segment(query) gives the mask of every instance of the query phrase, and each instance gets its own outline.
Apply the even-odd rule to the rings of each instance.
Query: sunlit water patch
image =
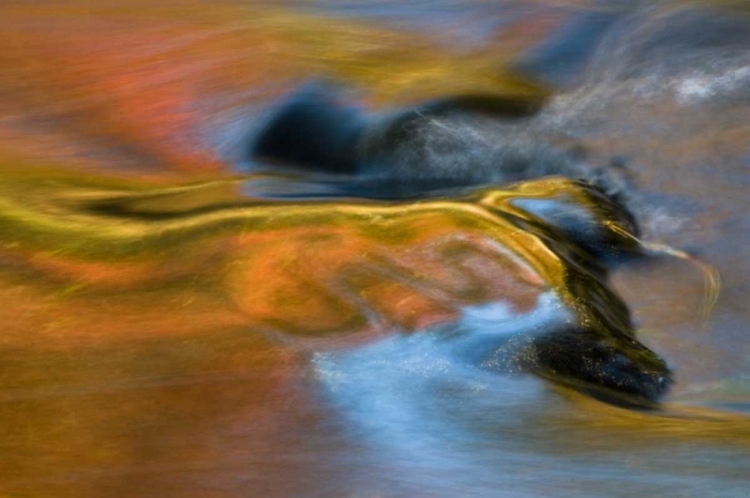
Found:
[[[748,11],[740,2],[616,2],[318,2],[181,4],[75,0],[59,6],[17,3],[4,6],[0,81],[1,223],[0,492],[13,496],[500,496],[745,496],[748,485],[750,343],[747,339],[750,270]],[[546,327],[568,323],[571,311],[577,320],[598,316],[608,327],[619,320],[671,366],[676,384],[657,409],[633,410],[607,404],[538,378],[513,360],[526,341],[543,338]],[[368,132],[354,175],[321,175],[312,168],[281,172],[278,163],[247,155],[268,121],[311,81],[335,81],[331,95],[357,118],[343,123]],[[503,195],[471,197],[475,189],[551,174],[588,179],[633,213],[644,241],[671,246],[685,258],[658,257],[618,267],[609,282],[586,253],[601,247],[601,210],[592,210],[583,185],[558,179],[527,184],[521,199],[505,204]],[[721,275],[721,291],[715,306],[706,292],[705,267]],[[313,143],[323,130],[313,126],[304,138]],[[381,145],[388,129],[406,133]]]

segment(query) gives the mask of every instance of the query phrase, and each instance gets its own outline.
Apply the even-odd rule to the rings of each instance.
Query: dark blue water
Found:
[[[202,77],[186,113],[228,107],[198,120],[203,140],[179,139],[226,159],[226,174],[248,174],[238,191],[209,190],[208,199],[135,193],[122,186],[67,192],[68,178],[40,181],[39,192],[61,194],[49,201],[32,196],[16,211],[43,206],[27,223],[33,233],[43,216],[57,215],[27,266],[11,232],[3,234],[3,294],[17,309],[0,309],[4,327],[0,373],[0,496],[283,496],[320,497],[747,496],[750,484],[750,11],[745,3],[681,2],[375,1],[283,1],[282,13],[253,25],[254,3],[223,30],[212,25],[200,34],[199,46],[229,33],[258,30],[263,36],[218,45],[216,63],[189,51],[178,56],[209,71],[159,71],[159,56],[145,69],[126,57],[101,62],[131,76],[113,87],[126,96],[143,80],[157,89],[160,82]],[[308,262],[304,230],[291,231],[282,215],[264,220],[278,235],[252,245],[241,237],[189,240],[192,218],[254,200],[261,205],[303,200],[309,206],[332,202],[428,201],[552,174],[593,182],[637,220],[643,240],[662,253],[613,266],[610,283],[630,310],[640,340],[668,362],[676,382],[657,408],[635,409],[604,402],[521,371],[497,371],[497,357],[466,361],[474,350],[454,338],[532,330],[571,320],[555,292],[540,292],[535,306],[519,311],[500,300],[463,305],[452,323],[420,324],[408,333],[397,325],[363,340],[304,341],[283,325],[315,323],[312,311],[329,289],[318,285],[267,327],[253,322],[273,285],[291,294],[339,262],[336,242]],[[314,152],[301,159],[285,142],[264,148],[265,155],[293,154],[275,162],[257,151],[262,132],[301,89],[322,83],[326,74],[282,72],[286,66],[392,46],[392,30],[413,35],[440,55],[504,53],[497,63],[549,88],[549,98],[527,110],[430,94],[428,102],[368,100],[356,77],[325,89],[324,120],[304,123],[294,143]],[[134,171],[149,171],[157,191],[168,183],[151,167],[165,157],[95,127],[67,130],[104,106],[110,119],[151,115],[147,97],[111,111],[112,98],[72,92],[54,100],[23,100],[26,81],[3,82],[2,104],[15,111],[19,100],[28,134],[44,123],[45,151],[79,140],[59,155],[76,160],[73,171],[113,171],[109,156],[126,156]],[[68,15],[77,20],[66,36],[130,26],[144,41],[121,50],[176,56],[172,48],[191,44],[172,17],[210,18],[209,8],[166,7],[146,23],[171,43],[159,48],[123,7],[107,25],[88,6]],[[121,228],[124,240],[141,230],[164,246],[112,245],[101,265],[54,264],[87,251],[85,239],[65,248],[44,246],[69,227],[66,212],[92,201],[85,215],[107,237]],[[384,265],[377,247],[355,245],[352,261],[362,261],[398,282],[438,295],[419,275],[419,255],[451,243],[450,236],[419,246],[406,267]],[[238,88],[209,76],[225,62],[239,65],[240,58],[262,68],[254,86]],[[17,33],[68,22],[46,5],[8,31],[7,44],[18,49]],[[329,33],[340,35],[351,22],[372,23],[382,31],[340,38],[356,48],[339,53],[321,41]],[[386,79],[405,71],[397,58],[378,62],[383,81],[408,89],[413,80]],[[43,49],[22,46],[23,69],[32,75],[48,56]],[[366,308],[367,294],[342,284],[333,291]],[[158,225],[182,209],[186,230]],[[297,280],[279,278],[279,260],[294,268]],[[439,77],[461,83],[463,74],[457,70]],[[296,29],[309,37],[285,45]],[[296,47],[298,59],[283,59],[288,46]],[[77,217],[73,233],[89,233]],[[256,253],[271,262],[267,267],[250,258]],[[117,201],[102,208],[103,191]],[[294,267],[295,247],[306,266]],[[323,46],[335,55],[311,53]],[[395,128],[398,140],[385,140]]]

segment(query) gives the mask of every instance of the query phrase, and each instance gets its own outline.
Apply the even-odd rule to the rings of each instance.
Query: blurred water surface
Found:
[[[741,2],[434,1],[396,2],[335,1],[75,2],[3,2],[0,24],[0,215],[0,495],[15,496],[745,496],[750,488],[750,209],[750,10]],[[615,407],[523,375],[506,377],[466,364],[439,337],[447,323],[481,331],[483,321],[515,311],[519,325],[536,317],[527,303],[544,287],[510,256],[490,256],[480,228],[449,209],[424,217],[398,219],[394,231],[360,228],[374,216],[367,206],[315,219],[328,228],[316,230],[274,214],[264,218],[269,230],[201,228],[220,209],[304,195],[309,206],[332,193],[330,184],[275,174],[246,156],[247,145],[287,94],[314,78],[330,78],[346,86],[341,95],[374,115],[446,95],[469,93],[524,98],[539,91],[549,99],[538,115],[519,119],[468,118],[437,124],[426,145],[452,137],[451,148],[426,151],[445,172],[471,171],[477,184],[490,183],[491,162],[521,153],[533,158],[560,144],[583,148],[587,165],[617,164],[627,171],[629,202],[646,239],[687,250],[717,269],[723,281],[719,300],[705,317],[705,287],[698,266],[665,257],[621,266],[612,274],[613,286],[631,309],[642,340],[667,360],[677,380],[661,411],[638,411]],[[76,218],[65,213],[106,198],[141,220],[118,224],[95,212]],[[367,292],[333,289],[320,283],[330,274],[345,274]],[[349,261],[368,262],[370,271],[347,275]],[[504,292],[515,296],[511,308],[491,305]],[[159,217],[178,216],[180,225],[168,226]]]

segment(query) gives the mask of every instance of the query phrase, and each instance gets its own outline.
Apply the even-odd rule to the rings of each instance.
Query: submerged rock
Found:
[[[131,291],[191,283],[186,292],[209,289],[226,296],[251,330],[315,349],[348,347],[392,333],[444,333],[449,350],[472,364],[504,372],[526,371],[612,400],[645,405],[657,400],[669,387],[672,375],[663,360],[636,339],[627,307],[608,286],[601,258],[608,253],[638,251],[629,217],[589,184],[555,177],[508,187],[478,190],[454,197],[412,201],[270,201],[245,197],[240,180],[166,188],[125,185],[92,179],[80,182],[65,176],[43,183],[23,175],[13,179],[6,175],[0,187],[0,230],[15,234],[15,259],[25,261],[37,282],[66,278],[88,285],[86,292],[95,297],[106,284],[100,277],[108,267],[134,261],[154,269],[128,273]],[[548,207],[564,205],[570,214],[563,218],[550,217]],[[484,319],[469,327],[463,318],[484,311]],[[58,251],[41,266],[38,255]],[[49,274],[54,268],[63,268],[65,273]]]
[[[248,155],[255,169],[277,171],[280,167],[305,173],[311,183],[335,183],[338,195],[361,197],[390,198],[416,197],[443,194],[442,190],[473,186],[495,185],[556,175],[589,180],[622,204],[629,186],[626,170],[614,164],[597,168],[587,164],[585,150],[568,139],[542,137],[528,126],[529,120],[542,108],[546,95],[457,94],[427,101],[417,106],[385,113],[369,113],[354,105],[343,103],[338,89],[322,84],[309,84],[288,98],[249,144]]]

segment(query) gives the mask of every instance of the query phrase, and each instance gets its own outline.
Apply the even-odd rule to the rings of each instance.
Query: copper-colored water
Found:
[[[722,40],[697,48],[675,44],[636,58],[638,40],[679,25],[683,10],[708,6],[614,7],[633,17],[563,84],[552,80],[550,103],[528,130],[541,140],[563,134],[586,145],[594,162],[616,155],[628,156],[639,188],[634,205],[647,239],[689,250],[718,270],[724,286],[707,322],[703,316],[704,283],[699,270],[687,261],[663,259],[618,268],[612,283],[633,311],[643,341],[668,360],[678,381],[662,410],[639,412],[607,405],[526,376],[505,377],[474,369],[453,357],[430,333],[419,333],[457,320],[463,308],[510,296],[511,312],[531,311],[554,272],[525,266],[496,245],[543,253],[533,242],[494,226],[470,205],[386,209],[341,203],[338,211],[309,202],[284,213],[270,209],[256,226],[222,225],[209,217],[247,201],[240,175],[241,145],[281,95],[313,76],[330,76],[357,89],[362,102],[373,109],[407,105],[429,97],[467,91],[522,96],[536,90],[508,68],[551,39],[582,36],[568,24],[603,6],[587,2],[443,2],[402,6],[394,3],[100,2],[77,0],[64,5],[16,2],[0,6],[0,304],[0,497],[155,496],[742,496],[750,484],[750,344],[748,340],[750,152],[750,62]],[[189,213],[168,227],[164,220],[115,223],[77,208],[98,199],[130,199],[138,213],[167,210]],[[729,5],[728,17],[741,20],[746,8]]]

